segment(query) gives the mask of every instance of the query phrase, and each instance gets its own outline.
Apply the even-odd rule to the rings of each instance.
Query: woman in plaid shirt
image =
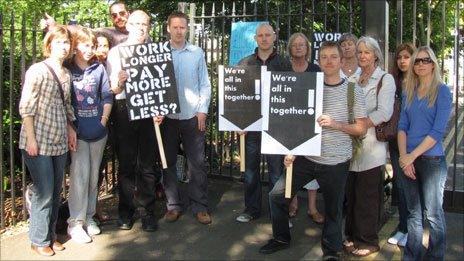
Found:
[[[31,242],[31,249],[40,255],[53,256],[55,251],[60,251],[65,248],[56,239],[55,229],[60,201],[61,186],[63,179],[68,149],[76,150],[76,134],[70,123],[75,119],[71,104],[70,81],[69,71],[63,67],[63,61],[69,56],[71,45],[71,36],[68,30],[62,26],[56,26],[48,32],[44,39],[43,52],[46,59],[42,62],[34,64],[28,69],[23,86],[19,108],[22,119],[22,125],[19,145],[33,181],[30,224],[29,234]],[[56,75],[57,81],[52,73],[52,69]]]

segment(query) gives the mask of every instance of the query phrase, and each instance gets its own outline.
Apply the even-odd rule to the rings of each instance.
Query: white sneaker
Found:
[[[89,236],[97,235],[101,233],[101,231],[96,222],[94,219],[89,219],[86,224],[87,232]]]
[[[398,246],[402,247],[406,247],[405,246],[407,243],[408,233],[407,233],[405,234],[404,234],[403,238],[401,238],[398,242]]]
[[[394,236],[390,237],[387,241],[389,243],[395,245],[397,245],[399,241],[403,238],[405,234],[399,231],[397,231]]]
[[[69,226],[68,227],[67,232],[68,234],[75,242],[80,243],[82,244],[91,242],[92,240],[88,235],[80,224],[75,224],[77,225]]]
[[[252,216],[246,213],[243,213],[239,215],[236,219],[236,221],[243,223],[247,223],[251,221],[253,218]]]

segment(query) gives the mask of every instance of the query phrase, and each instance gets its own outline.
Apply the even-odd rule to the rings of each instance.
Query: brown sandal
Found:
[[[345,240],[343,243],[343,247],[346,252],[351,253],[356,250],[355,246],[353,241],[351,241]]]
[[[363,246],[362,248],[358,248],[354,250],[351,252],[354,256],[361,257],[365,257],[370,255],[379,251],[381,249],[377,246]]]

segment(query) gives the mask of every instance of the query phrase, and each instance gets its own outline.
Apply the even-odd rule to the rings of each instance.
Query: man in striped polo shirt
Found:
[[[293,177],[292,190],[293,194],[310,181],[316,179],[323,194],[326,220],[323,229],[321,243],[324,259],[339,259],[342,248],[342,207],[347,176],[352,155],[352,143],[350,135],[359,136],[366,134],[366,127],[365,122],[366,116],[365,102],[360,88],[354,88],[353,110],[355,122],[350,125],[348,111],[348,83],[346,79],[340,78],[341,59],[342,51],[336,42],[325,42],[320,46],[319,57],[319,63],[324,76],[323,113],[317,120],[322,129],[322,137],[321,156],[286,156],[283,163],[287,166],[293,163]],[[285,174],[277,182],[269,194],[273,234],[273,238],[267,244],[260,248],[260,253],[269,254],[288,247],[291,239],[288,221],[288,212],[289,202],[285,197]]]

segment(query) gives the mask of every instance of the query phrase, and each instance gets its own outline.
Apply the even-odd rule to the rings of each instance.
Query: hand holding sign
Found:
[[[286,181],[285,198],[291,197],[292,175],[293,162],[295,157],[291,155],[320,155],[321,143],[320,127],[317,123],[316,118],[322,114],[322,73],[268,72],[263,70],[262,74],[263,90],[263,127],[261,149],[261,153],[287,155],[284,160],[284,163],[287,168],[286,173]]]
[[[177,88],[176,84],[171,52],[169,42],[161,42],[157,43],[149,43],[119,47],[121,66],[124,72],[118,75],[119,83],[124,83],[126,95],[126,102],[130,119],[135,120],[153,117],[159,115],[165,115],[179,112]]]
[[[245,137],[246,131],[261,131],[261,103],[262,97],[261,93],[260,72],[258,68],[254,67],[227,67],[220,65],[219,68],[219,131],[238,131],[240,138],[240,168],[241,172],[245,172]]]

